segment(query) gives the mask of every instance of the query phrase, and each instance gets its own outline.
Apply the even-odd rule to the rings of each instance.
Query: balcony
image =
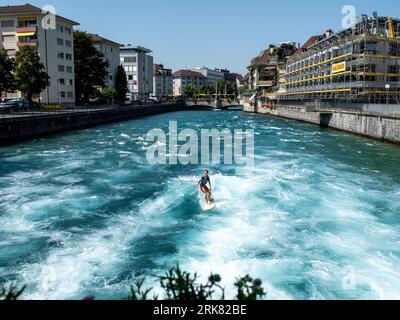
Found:
[[[259,87],[269,87],[274,86],[274,83],[276,82],[272,81],[261,81],[263,80],[259,81]]]
[[[37,33],[37,27],[35,26],[31,27],[17,27],[16,29],[17,35],[18,37],[31,36],[35,36]]]
[[[27,41],[18,41],[17,44],[18,47],[28,46],[33,48],[37,48],[38,44],[38,41],[36,40],[31,40]]]

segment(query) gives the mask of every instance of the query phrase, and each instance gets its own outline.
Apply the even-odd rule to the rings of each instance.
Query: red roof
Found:
[[[190,77],[205,78],[203,74],[189,70],[180,70],[173,73],[174,78],[175,77]]]
[[[318,42],[322,40],[323,38],[324,40],[324,35],[316,35],[311,37],[304,43],[305,44],[301,47],[304,49],[305,49]]]

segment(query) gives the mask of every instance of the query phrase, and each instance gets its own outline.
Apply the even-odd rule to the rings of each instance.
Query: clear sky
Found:
[[[228,68],[235,72],[245,73],[250,60],[271,43],[286,41],[304,42],[309,36],[322,33],[330,27],[336,31],[341,29],[342,14],[341,10],[344,5],[352,5],[356,8],[358,16],[363,13],[371,14],[376,10],[380,15],[396,17],[400,17],[400,2],[396,0],[313,0],[305,1],[253,0],[51,0],[32,0],[28,3],[38,6],[54,5],[58,14],[81,23],[79,29],[98,34],[124,44],[129,43],[147,47],[154,52],[155,61],[175,70],[200,66]],[[23,4],[28,0],[1,0],[1,5]]]

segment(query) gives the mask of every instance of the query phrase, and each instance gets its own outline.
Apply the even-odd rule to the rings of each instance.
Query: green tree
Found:
[[[21,92],[23,96],[27,99],[30,104],[32,103],[32,98],[34,94],[40,94],[46,87],[50,85],[50,79],[46,71],[44,66],[39,57],[38,53],[28,46],[25,46],[20,48],[16,55],[14,70],[15,79],[17,87]]]
[[[0,48],[0,97],[2,92],[7,92],[16,90],[15,89],[15,81],[13,73],[14,62],[13,59],[10,59],[5,49],[4,48]]]
[[[93,46],[90,36],[86,32],[78,31],[74,31],[74,47],[75,69],[75,84],[76,98],[78,103],[83,102],[87,102],[91,96],[96,94],[98,87],[105,87],[105,81],[108,75],[108,62],[104,60],[104,55]]]
[[[100,99],[104,101],[104,103],[109,104],[111,104],[115,99],[116,95],[116,91],[115,89],[106,87],[107,88],[102,88],[99,92]]]
[[[117,99],[121,104],[125,102],[127,91],[128,93],[128,83],[126,73],[122,65],[120,65],[117,71],[115,84],[116,96]]]
[[[187,98],[191,99],[195,98],[195,96],[198,92],[198,90],[196,86],[192,84],[188,84],[185,88],[184,93],[185,94]]]

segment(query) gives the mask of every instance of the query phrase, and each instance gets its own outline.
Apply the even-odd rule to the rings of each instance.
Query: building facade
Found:
[[[203,74],[189,70],[180,70],[174,73],[173,74],[173,90],[174,96],[181,96],[185,95],[185,90],[186,88],[189,84],[194,86],[197,88],[199,88],[204,85],[207,84],[207,80],[205,76]]]
[[[50,78],[50,85],[35,98],[45,104],[59,104],[65,106],[75,106],[74,69],[73,29],[78,23],[59,16],[48,16],[51,14],[29,4],[24,5],[10,6],[4,6],[0,7],[0,46],[4,47],[10,57],[15,57],[17,51],[24,46],[28,46],[37,51],[46,70]],[[20,93],[14,94],[7,94],[7,96],[20,97]],[[47,19],[54,23],[46,24]]]
[[[192,69],[192,71],[202,74],[206,79],[207,84],[213,84],[220,80],[223,80],[225,76],[224,72],[221,71],[217,69],[213,70],[206,67],[200,67],[198,68]]]
[[[120,62],[124,68],[127,75],[129,95],[128,97],[131,101],[136,100],[144,100],[150,97],[153,92],[153,57],[149,54],[153,51],[139,46],[134,46],[129,44],[120,48]]]
[[[262,96],[273,91],[278,87],[280,71],[284,66],[286,62],[286,58],[292,54],[296,49],[295,45],[291,43],[280,44],[280,47],[271,46],[267,49],[261,52],[259,56],[253,59],[248,67],[249,73],[249,88],[260,96]]]
[[[165,98],[173,95],[173,80],[172,71],[171,69],[167,69],[161,64],[154,64],[153,87],[153,95],[158,98]]]
[[[342,31],[338,33],[329,32],[320,40],[303,47],[302,51],[290,57],[286,69],[285,81],[282,85],[285,91],[279,94],[280,101],[317,101],[322,103],[337,102],[346,102],[370,104],[400,104],[400,20],[389,17],[379,17],[375,12],[373,18],[363,15],[360,22],[353,28]]]
[[[115,42],[102,37],[96,34],[90,34],[91,39],[93,44],[96,48],[99,51],[104,54],[105,60],[109,64],[108,71],[108,77],[106,81],[106,87],[115,88],[115,80],[118,68],[120,64],[120,49],[121,45]]]

